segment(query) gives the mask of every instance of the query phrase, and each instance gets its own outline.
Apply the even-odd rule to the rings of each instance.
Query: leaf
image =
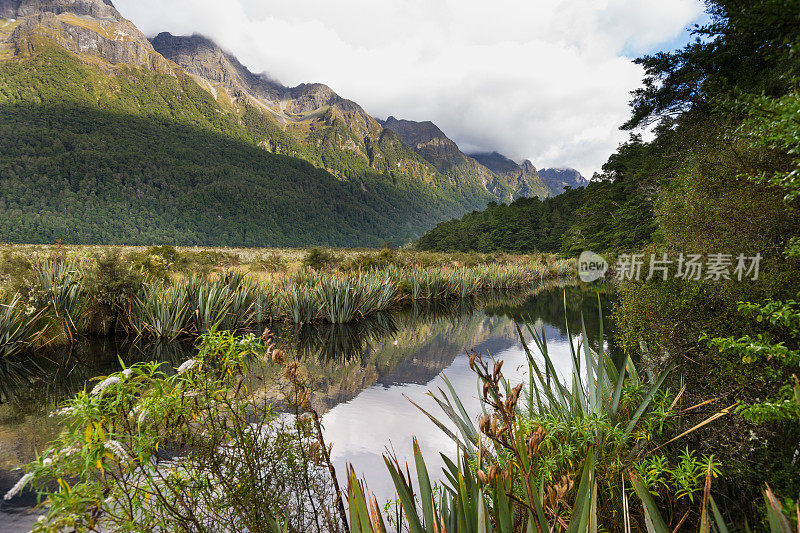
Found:
[[[434,533],[435,524],[433,498],[433,493],[427,469],[416,436],[413,439],[413,449],[416,468],[419,486],[420,500],[423,512],[424,522],[427,533]]]
[[[765,501],[767,505],[767,514],[771,533],[793,533],[790,523],[783,513],[782,506],[780,502],[767,484],[764,494]]]
[[[594,520],[596,525],[596,517],[592,519],[591,513],[596,511],[596,499],[593,506],[592,495],[596,495],[596,484],[594,476],[595,461],[596,457],[594,448],[589,448],[585,462],[574,505],[572,519],[569,524],[568,533],[584,533],[588,530],[590,522]]]
[[[636,473],[631,472],[630,477],[635,491],[641,500],[643,505],[643,509],[645,517],[645,522],[648,533],[671,533],[650,493],[641,481]]]
[[[393,458],[394,464],[384,455],[384,460],[387,467],[393,480],[397,494],[400,500],[403,509],[406,514],[409,529],[411,533],[425,533],[419,518],[414,497],[413,491],[405,479],[402,473],[399,469],[399,464],[396,458]]]
[[[720,533],[729,533],[726,523],[719,510],[713,496],[710,496],[710,502],[713,513],[714,514],[715,524],[719,532]]]

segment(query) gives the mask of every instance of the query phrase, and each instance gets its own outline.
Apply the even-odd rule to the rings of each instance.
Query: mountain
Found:
[[[419,122],[404,120],[399,120],[391,115],[387,120],[382,122],[383,126],[395,132],[403,142],[417,152],[440,172],[458,182],[465,179],[479,182],[489,191],[499,198],[510,201],[521,196],[535,196],[546,197],[551,193],[536,173],[535,167],[531,173],[522,172],[518,174],[494,171],[474,158],[463,153],[454,141],[450,139],[431,121]]]
[[[482,207],[497,197],[480,183],[446,176],[360,108],[319,83],[287,88],[261,75],[253,74],[206,38],[161,35],[150,41],[106,0],[0,0],[0,121],[0,242],[161,243],[220,245],[379,245],[386,241],[405,242],[439,221]]]
[[[542,198],[561,194],[561,189],[554,190],[545,181],[531,162],[526,159],[521,165],[497,152],[472,154],[471,157],[500,177],[520,192],[519,196],[538,196]]]
[[[302,84],[295,87],[286,87],[262,74],[252,73],[234,57],[203,36],[177,36],[164,32],[152,40],[153,47],[165,57],[175,62],[218,99],[229,101],[243,114],[260,115],[257,130],[252,132],[262,146],[271,151],[288,154],[308,160],[342,178],[357,178],[366,173],[376,172],[393,177],[398,175],[435,186],[453,187],[473,205],[478,205],[504,197],[509,191],[482,179],[479,174],[467,168],[449,169],[445,173],[433,162],[411,148],[395,130],[386,127],[367,113],[356,103],[339,96],[329,87],[321,83]]]
[[[486,206],[528,195],[546,196],[552,193],[530,163],[500,173],[464,153],[433,124],[390,119],[382,123],[325,85],[316,83],[287,87],[266,75],[253,73],[212,41],[199,35],[179,36],[163,33],[150,39],[116,10],[110,0],[0,0],[0,187],[0,241],[149,244],[153,243],[247,245],[377,245],[387,241],[408,242],[439,222]]]
[[[561,194],[566,186],[573,189],[586,186],[590,183],[589,180],[582,176],[576,169],[540,169],[539,174],[551,190],[556,194]]]

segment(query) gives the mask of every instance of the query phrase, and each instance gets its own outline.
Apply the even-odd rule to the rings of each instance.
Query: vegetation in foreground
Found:
[[[385,519],[380,506],[350,469],[347,489],[340,487],[308,388],[297,366],[275,347],[268,331],[259,339],[211,331],[200,339],[200,355],[167,374],[158,363],[139,364],[107,377],[66,404],[59,414],[67,417],[67,425],[58,442],[33,462],[10,496],[31,484],[40,492],[44,514],[34,531],[164,530],[211,531],[224,526],[258,531],[387,531],[387,524],[415,533],[433,531],[470,532],[649,530],[657,533],[688,529],[728,531],[727,519],[711,494],[712,481],[724,464],[686,449],[675,464],[657,453],[685,435],[672,438],[671,421],[687,410],[681,404],[682,389],[674,393],[662,388],[668,370],[646,384],[629,359],[618,369],[603,352],[572,343],[573,375],[557,376],[544,339],[529,330],[541,354],[528,353],[530,382],[513,386],[503,376],[502,363],[472,353],[469,363],[478,376],[484,413],[476,427],[453,389],[434,397],[453,426],[431,419],[460,446],[459,457],[445,457],[444,483],[432,484],[424,459],[415,445],[416,490],[410,473],[398,457],[384,457],[397,492],[396,514]],[[268,404],[253,404],[244,385],[247,357],[263,358],[282,368],[287,402],[295,412],[291,422],[280,422]],[[790,533],[793,510],[784,508],[768,487],[765,492],[768,525],[773,532]]]

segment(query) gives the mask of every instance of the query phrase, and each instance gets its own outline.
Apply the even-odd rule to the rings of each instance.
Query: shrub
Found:
[[[174,370],[157,363],[138,364],[102,380],[90,391],[81,392],[59,412],[67,417],[65,427],[57,442],[40,456],[17,487],[30,483],[40,491],[46,513],[33,531],[215,531],[230,526],[256,532],[303,531],[337,528],[336,519],[328,510],[334,507],[327,470],[313,459],[318,452],[308,418],[283,421],[266,401],[257,403],[245,398],[246,359],[266,356],[265,347],[253,336],[237,338],[231,334],[212,332],[202,338],[197,356]]]
[[[315,270],[321,270],[331,268],[335,263],[339,262],[339,258],[334,254],[332,252],[315,247],[308,250],[302,261],[303,265],[311,268]]]

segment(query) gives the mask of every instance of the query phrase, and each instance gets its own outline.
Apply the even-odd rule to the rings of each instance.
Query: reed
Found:
[[[19,295],[15,295],[8,304],[0,304],[0,359],[13,357],[26,350],[28,346],[36,342],[43,332],[39,324],[40,313],[35,313],[35,309],[27,307]]]
[[[255,285],[255,292],[253,300],[252,313],[254,324],[262,324],[272,321],[280,316],[280,303],[278,287],[271,285],[267,286]]]
[[[280,293],[280,299],[282,310],[294,323],[301,324],[305,324],[313,322],[321,313],[320,305],[317,298],[317,293],[313,289],[296,282],[288,285],[284,286]]]
[[[214,283],[207,280],[200,280],[195,277],[184,283],[197,332],[202,334],[220,326],[226,320],[228,311],[232,303],[231,291],[225,283]]]
[[[79,270],[79,265],[66,261],[57,261],[43,260],[36,263],[34,271],[35,297],[44,309],[44,316],[56,326],[56,336],[63,335],[67,341],[72,342],[74,336],[82,331],[85,325],[86,312],[89,306],[89,300],[82,283],[82,276]]]
[[[361,311],[362,316],[368,316],[372,314],[385,311],[389,309],[397,303],[399,299],[399,289],[390,276],[384,273],[377,272],[366,275],[363,280],[363,289]]]
[[[404,262],[385,261],[364,269],[316,271],[306,267],[290,275],[278,274],[259,281],[242,271],[224,270],[216,278],[196,275],[171,282],[168,275],[141,288],[147,274],[140,274],[138,281],[125,278],[127,271],[121,263],[109,278],[108,267],[93,269],[91,262],[98,259],[86,256],[80,262],[61,258],[37,261],[32,272],[31,305],[41,313],[38,327],[49,342],[70,344],[76,341],[76,336],[88,330],[109,334],[111,324],[134,335],[160,339],[203,334],[215,327],[236,331],[274,320],[285,320],[300,324],[322,321],[339,324],[357,320],[390,309],[401,302],[424,301],[468,300],[482,293],[525,288],[534,282],[573,271],[574,261],[546,256],[497,264],[438,260],[425,256],[415,256]],[[104,322],[98,326],[98,315]]]
[[[142,296],[136,299],[128,319],[132,330],[139,336],[171,340],[188,333],[191,321],[189,295],[184,285],[168,286],[160,284],[146,284]]]
[[[352,321],[360,311],[363,301],[363,288],[357,281],[347,277],[330,277],[321,280],[316,288],[316,293],[322,308],[322,314],[330,323],[340,324]]]
[[[237,330],[261,323],[260,321],[256,320],[256,300],[261,291],[257,283],[248,277],[243,276],[236,284],[234,289],[230,283],[228,286],[232,291],[229,297],[230,303],[224,325],[226,329]]]

